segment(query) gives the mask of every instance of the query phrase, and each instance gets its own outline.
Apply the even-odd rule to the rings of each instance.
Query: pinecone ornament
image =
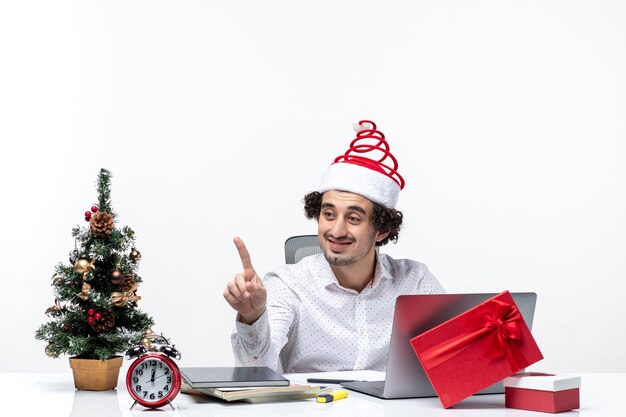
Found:
[[[125,277],[124,282],[122,286],[122,291],[127,292],[132,292],[137,290],[138,286],[138,285],[135,280],[133,274],[126,274]]]
[[[91,326],[96,333],[101,333],[106,332],[112,330],[115,326],[115,318],[113,314],[107,311],[103,311],[105,312],[101,312],[101,318],[98,320],[94,320],[91,324]]]
[[[134,275],[130,274],[126,274],[124,283],[121,288],[123,292],[126,292],[125,297],[113,302],[117,307],[125,305],[129,300],[134,308],[138,306],[137,301],[141,299],[141,296],[137,296],[137,291],[138,285],[134,278]]]
[[[94,235],[99,236],[107,236],[111,234],[115,226],[113,218],[110,214],[101,211],[97,211],[90,219],[89,222],[91,231]]]

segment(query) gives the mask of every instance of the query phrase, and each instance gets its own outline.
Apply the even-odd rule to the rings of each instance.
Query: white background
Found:
[[[414,258],[427,264],[449,292],[535,291],[539,294],[534,333],[545,358],[535,369],[560,372],[626,372],[624,319],[626,231],[626,3],[618,1],[235,1],[24,1],[0,4],[0,218],[2,222],[0,246],[0,371],[67,370],[67,359],[52,360],[44,355],[45,342],[34,340],[34,332],[46,319],[43,313],[54,302],[50,285],[55,263],[64,262],[73,246],[71,230],[96,199],[95,181],[101,166],[113,172],[112,196],[119,222],[135,229],[141,261],[140,307],[156,319],[155,330],[170,336],[183,353],[183,366],[232,364],[229,337],[235,315],[221,296],[226,283],[241,268],[231,237],[242,235],[259,273],[283,264],[283,242],[289,235],[315,233],[316,224],[303,218],[301,198],[315,188],[326,166],[344,150],[353,136],[352,122],[364,117],[376,121],[388,138],[407,183],[398,203],[407,218],[398,244],[384,249],[393,256]]]

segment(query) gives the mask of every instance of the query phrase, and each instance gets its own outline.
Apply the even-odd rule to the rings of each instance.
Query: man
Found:
[[[440,293],[444,290],[424,264],[408,260],[395,260],[377,251],[377,247],[398,239],[403,214],[395,209],[399,193],[405,182],[397,171],[397,162],[384,137],[373,122],[364,120],[354,127],[358,134],[344,155],[339,156],[326,172],[317,191],[306,195],[304,200],[306,217],[317,219],[319,240],[323,253],[307,257],[294,265],[286,265],[260,279],[253,267],[250,256],[241,238],[234,239],[244,269],[228,284],[223,296],[238,313],[232,341],[236,362],[238,366],[267,366],[285,372],[312,372],[369,369],[385,370],[396,296],[404,294]]]

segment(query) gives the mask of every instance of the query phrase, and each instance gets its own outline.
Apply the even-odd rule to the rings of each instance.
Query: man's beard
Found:
[[[347,266],[353,264],[359,260],[359,259],[355,257],[343,258],[339,257],[341,256],[329,255],[325,253],[324,254],[324,255],[327,261],[330,265],[341,266]]]
[[[375,245],[375,239],[374,241],[375,231],[372,237],[372,242],[369,250],[362,253],[353,254],[352,256],[344,257],[340,255],[335,254],[329,249],[323,251],[325,258],[330,265],[339,266],[346,266],[351,265],[359,261],[366,256],[369,252]]]

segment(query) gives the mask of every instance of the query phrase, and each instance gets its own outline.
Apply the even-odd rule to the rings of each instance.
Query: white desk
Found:
[[[443,416],[448,417],[465,416],[488,417],[503,416],[514,417],[551,415],[547,414],[504,408],[504,395],[485,395],[468,398],[450,409],[443,409],[437,398],[390,400],[383,400],[350,391],[349,398],[326,404],[316,403],[314,399],[299,401],[261,404],[227,403],[220,400],[181,394],[174,400],[175,410],[167,406],[157,411],[153,411],[137,406],[131,411],[132,400],[126,391],[123,372],[116,390],[100,392],[78,391],[74,389],[71,372],[63,373],[0,373],[0,391],[4,403],[0,409],[3,416],[31,415],[49,417],[130,417],[134,416],[151,417],[167,416],[196,417],[219,416],[234,417],[293,416],[298,415],[322,417],[340,416],[345,417],[401,417],[405,416],[418,417]],[[559,416],[577,415],[587,417],[599,416],[608,417],[625,415],[622,401],[626,395],[626,374],[582,374],[581,409],[559,414]]]

